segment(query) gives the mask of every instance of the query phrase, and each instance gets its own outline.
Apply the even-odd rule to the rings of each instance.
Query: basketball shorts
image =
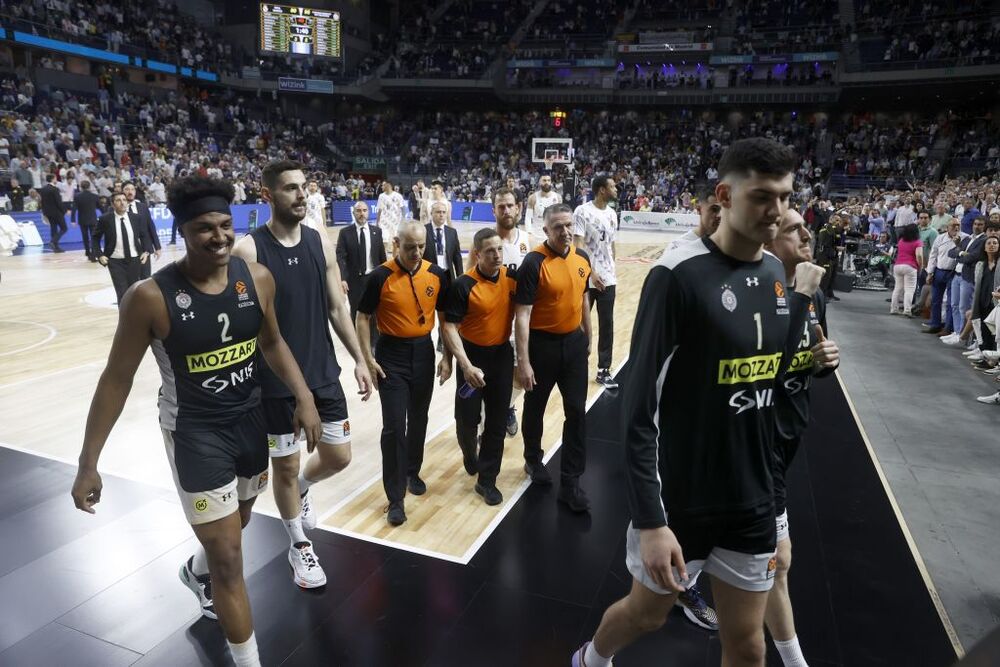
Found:
[[[293,429],[293,419],[295,408],[295,397],[263,398],[262,405],[266,425],[268,450],[271,457],[277,458],[290,455],[300,450],[305,438],[296,439]],[[338,445],[350,443],[350,424],[348,418],[346,399],[340,383],[336,382],[313,390],[314,400],[324,428],[320,444]]]
[[[776,517],[776,538],[778,542],[789,539],[789,523],[787,510],[786,510]]]
[[[225,517],[238,510],[238,501],[246,501],[254,498],[266,489],[268,482],[267,436],[260,408],[254,408],[233,424],[215,431],[162,431],[167,455],[184,512],[191,525],[205,524]]]
[[[767,529],[763,518],[739,530],[730,525],[700,526],[696,529],[685,529],[678,526],[671,526],[683,550],[688,577],[687,586],[693,586],[701,572],[705,572],[739,589],[752,592],[765,592],[771,589],[776,568],[775,547],[774,516],[768,513],[766,520]],[[666,595],[671,592],[656,584],[642,562],[640,547],[640,531],[630,524],[627,533],[626,565],[633,578],[654,593]],[[679,583],[676,568],[672,574]]]

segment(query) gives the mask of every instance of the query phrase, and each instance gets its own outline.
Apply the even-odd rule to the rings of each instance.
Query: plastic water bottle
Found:
[[[469,383],[470,382],[466,382],[459,388],[459,394],[460,398],[465,399],[471,398],[476,392],[476,388]]]

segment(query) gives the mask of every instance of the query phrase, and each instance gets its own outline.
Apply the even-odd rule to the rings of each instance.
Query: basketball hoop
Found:
[[[545,168],[545,173],[551,174],[553,165],[554,163],[553,159],[547,157],[543,159],[543,163]]]

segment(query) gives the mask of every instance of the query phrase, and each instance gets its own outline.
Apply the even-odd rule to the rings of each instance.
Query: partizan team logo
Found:
[[[721,297],[722,305],[727,311],[732,312],[737,308],[738,304],[737,298],[729,285],[723,285],[723,291]]]
[[[192,304],[192,300],[190,296],[186,292],[182,291],[178,291],[175,297],[175,302],[178,307],[182,309],[188,309]]]

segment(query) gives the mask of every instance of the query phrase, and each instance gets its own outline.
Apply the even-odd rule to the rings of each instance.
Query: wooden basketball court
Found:
[[[108,355],[118,315],[107,269],[86,261],[81,250],[61,254],[29,253],[0,259],[4,308],[0,326],[0,445],[72,463],[78,458],[91,396]],[[353,461],[343,473],[312,488],[313,502],[321,517],[320,528],[456,562],[467,563],[529,485],[523,470],[523,445],[520,434],[506,440],[504,463],[497,484],[506,499],[502,505],[489,508],[473,490],[474,478],[465,474],[454,431],[454,378],[435,388],[429,415],[427,447],[422,476],[429,486],[425,496],[407,498],[408,522],[396,529],[387,524],[384,513],[387,503],[382,489],[379,441],[381,414],[378,395],[363,403],[356,394],[350,358],[336,339],[337,357],[346,368],[342,376],[351,421]],[[102,454],[101,472],[173,490],[171,475],[163,450],[155,398],[161,381],[151,354],[140,365],[129,400]],[[623,232],[617,250],[619,276],[615,312],[615,367],[625,362],[639,290],[649,265],[673,236],[660,233]],[[555,452],[561,437],[562,403],[558,390],[554,390],[546,411],[543,444],[547,460]],[[479,224],[457,223],[463,247],[468,248]],[[277,517],[271,493],[259,497],[255,510]],[[183,255],[179,247],[166,247],[153,270]],[[593,312],[594,337],[590,377],[596,375],[597,315]],[[602,388],[591,382],[587,404],[596,400]],[[340,229],[328,230],[334,241]]]

